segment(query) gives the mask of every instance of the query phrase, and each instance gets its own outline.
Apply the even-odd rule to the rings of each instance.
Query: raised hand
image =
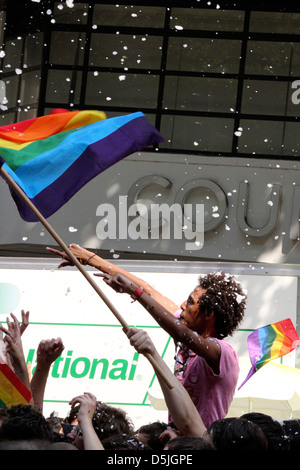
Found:
[[[25,312],[26,311],[22,310],[21,313],[22,322],[20,326],[20,330],[21,336],[29,325],[29,311]]]
[[[58,266],[58,269],[64,267],[68,266],[72,266],[74,265],[70,258],[69,257],[65,252],[55,249],[54,249],[50,247],[46,247],[46,250],[50,253],[54,254],[59,257],[60,257],[65,260]]]
[[[69,248],[69,249],[74,256],[81,264],[86,265],[90,259],[96,256],[95,254],[87,250],[76,244],[72,244]],[[74,265],[68,254],[64,252],[50,247],[46,247],[46,250],[50,253],[54,254],[59,257],[61,257],[64,261],[57,267],[60,268],[68,266],[72,266]]]
[[[64,349],[64,346],[61,338],[56,338],[58,339],[41,340],[38,346],[37,353],[37,363],[38,367],[49,367],[62,353]]]
[[[126,332],[126,334],[130,341],[130,343],[136,350],[138,352],[142,354],[150,353],[152,356],[156,351],[155,347],[147,332],[143,330],[133,327]]]
[[[24,355],[21,337],[21,328],[20,323],[14,314],[10,313],[13,321],[11,321],[8,316],[7,321],[7,328],[4,328],[2,324],[0,324],[0,329],[5,335],[3,340],[6,346],[6,354],[8,357],[7,363],[12,367],[15,373],[29,389],[30,385],[28,373]],[[23,310],[23,315],[26,315]]]
[[[117,292],[120,293],[126,293],[130,294],[134,292],[134,291],[138,286],[135,284],[129,279],[123,275],[118,273],[113,275],[112,275],[105,273],[100,273],[102,274],[95,273],[94,275],[98,277],[101,277],[105,283]]]
[[[46,340],[41,340],[38,346],[37,351],[37,364],[35,368],[31,382],[31,389],[33,397],[34,404],[34,408],[41,413],[43,413],[43,409],[44,395],[47,381],[51,365],[61,354],[64,349],[64,345],[60,337],[56,339]]]
[[[89,393],[83,393],[85,394],[74,397],[70,402],[72,409],[75,405],[79,404],[79,410],[77,416],[78,422],[82,433],[82,437],[74,436],[74,444],[80,449],[80,438],[83,439],[83,450],[105,450],[95,431],[92,420],[97,406],[96,398],[93,394]],[[72,437],[69,434],[68,437]]]
[[[91,422],[97,405],[97,400],[96,398],[93,394],[86,392],[82,395],[80,395],[73,398],[69,403],[73,409],[78,403],[80,405],[79,410],[77,414],[77,418],[80,425],[82,424],[82,422],[86,420]]]

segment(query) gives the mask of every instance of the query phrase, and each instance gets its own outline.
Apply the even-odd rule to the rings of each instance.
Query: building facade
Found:
[[[1,121],[3,125],[48,114],[56,108],[104,111],[108,118],[141,110],[166,139],[163,143],[130,156],[107,170],[87,185],[48,220],[66,243],[77,243],[115,261],[126,269],[146,276],[151,283],[179,303],[197,280],[198,274],[221,269],[240,276],[249,291],[248,313],[235,345],[241,355],[247,356],[246,335],[255,328],[290,316],[298,329],[300,310],[299,292],[300,264],[300,142],[300,8],[296,1],[274,2],[250,1],[128,1],[96,1],[9,0],[1,2],[0,95]],[[41,292],[46,291],[57,261],[49,258],[44,246],[56,244],[40,223],[23,223],[4,183],[0,181],[0,286],[18,279],[21,302],[33,299],[32,290],[38,279],[45,279]],[[89,297],[84,293],[80,299],[69,296],[69,277],[55,273],[54,290],[66,316],[51,302],[46,307],[38,297],[31,307],[36,323],[50,330],[67,325],[75,344],[69,347],[81,359],[87,355],[75,348],[82,347],[82,307]],[[94,311],[91,319],[83,318],[96,335]],[[57,397],[56,385],[50,400],[68,401],[71,397]],[[42,304],[49,316],[49,323],[39,317]],[[163,352],[168,340],[158,332]],[[142,314],[134,310],[134,325]],[[81,375],[73,366],[73,378]],[[115,325],[108,324],[109,331],[116,331]],[[68,323],[71,316],[78,329]],[[128,397],[133,393],[128,383]],[[146,392],[141,386],[142,399]],[[112,393],[108,382],[107,393]]]

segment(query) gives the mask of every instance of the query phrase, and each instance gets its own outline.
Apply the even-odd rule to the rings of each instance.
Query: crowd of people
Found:
[[[194,450],[295,450],[300,446],[300,420],[287,420],[282,423],[263,413],[248,413],[238,417],[226,418],[237,384],[239,369],[237,355],[225,338],[236,331],[244,315],[247,297],[240,284],[234,277],[222,272],[213,273],[199,278],[199,283],[179,307],[144,281],[77,245],[71,245],[72,253],[84,264],[89,264],[99,270],[104,281],[115,291],[130,295],[134,301],[138,301],[157,322],[174,340],[177,350],[173,372],[160,356],[147,332],[141,329],[128,327],[124,332],[133,348],[139,353],[153,358],[153,369],[163,371],[157,375],[169,412],[167,422],[153,421],[135,429],[132,421],[125,411],[100,401],[91,393],[84,393],[71,399],[69,415],[59,418],[54,412],[49,416],[44,415],[43,405],[46,386],[51,365],[63,353],[64,345],[61,338],[40,341],[37,351],[37,364],[31,377],[27,369],[22,343],[22,336],[29,325],[29,313],[22,309],[20,321],[14,314],[7,318],[6,325],[0,325],[5,349],[5,361],[31,393],[31,403],[0,407],[0,450],[103,450],[107,451],[136,450],[156,452],[167,451],[184,452]],[[72,263],[68,255],[50,247],[48,252],[63,258],[62,267]]]

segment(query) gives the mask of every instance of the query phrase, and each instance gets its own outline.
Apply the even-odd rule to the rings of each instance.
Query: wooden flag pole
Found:
[[[30,200],[24,192],[9,174],[2,166],[0,172],[7,182],[23,200],[50,234],[67,254],[73,263],[83,275],[115,316],[123,327],[125,332],[129,330],[129,326],[119,313],[114,306],[101,290],[98,285],[85,269],[83,267],[78,260],[73,254],[69,248],[59,236],[56,232]],[[173,386],[150,353],[146,353],[145,356],[152,365],[155,371],[161,376],[171,390]]]

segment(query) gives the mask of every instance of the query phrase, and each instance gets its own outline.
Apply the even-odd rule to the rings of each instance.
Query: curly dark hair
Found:
[[[268,441],[262,429],[255,423],[239,417],[233,417],[214,421],[207,429],[207,433],[211,438],[216,450],[268,450]]]
[[[102,442],[103,446],[107,451],[116,450],[135,450],[139,451],[142,450],[146,450],[150,451],[152,449],[146,444],[139,441],[135,436],[123,434],[121,435],[116,434],[106,438]]]
[[[157,421],[148,424],[142,425],[137,431],[137,435],[140,433],[146,434],[148,437],[147,443],[149,447],[153,450],[157,450],[158,451],[163,450],[164,446],[169,439],[169,437],[161,438],[160,437],[161,434],[168,428],[168,424],[167,424],[163,422]]]
[[[134,436],[134,426],[131,419],[123,409],[109,405],[105,402],[97,401],[97,405],[92,419],[92,423],[95,431],[101,441],[113,435],[120,435],[124,434]],[[69,415],[65,420],[66,424],[72,423],[77,417],[79,405],[74,407],[71,411]]]
[[[30,405],[13,405],[15,406],[0,408],[0,440],[7,439],[13,440],[36,439],[51,441],[53,440],[53,434],[50,426],[45,417]]]
[[[215,450],[213,443],[200,437],[188,436],[180,436],[173,438],[168,442],[167,449],[170,451],[175,451],[194,450],[211,451]]]
[[[261,428],[265,435],[268,442],[268,450],[290,450],[290,442],[287,436],[284,431],[282,424],[271,416],[264,413],[256,412],[250,412],[245,414],[240,417],[254,423]]]
[[[245,312],[247,295],[243,290],[239,282],[234,277],[229,275],[222,271],[223,272],[212,273],[205,276],[200,276],[199,281],[199,286],[206,290],[199,301],[200,308],[204,311],[212,312],[213,310],[215,317],[215,323],[216,337],[221,339],[233,334],[242,320]]]

